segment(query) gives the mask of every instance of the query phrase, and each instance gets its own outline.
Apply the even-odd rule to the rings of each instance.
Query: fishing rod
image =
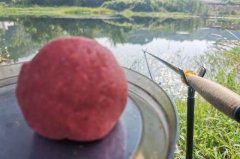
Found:
[[[207,79],[197,76],[193,71],[187,70],[185,71],[173,65],[154,55],[146,51],[144,51],[148,54],[157,59],[179,74],[184,79],[186,79],[186,84],[191,87],[195,90],[210,103],[216,108],[223,113],[238,122],[240,122],[240,95],[239,95],[225,87],[219,84]]]
[[[220,111],[222,112],[229,117],[237,121],[238,122],[240,122],[240,95],[239,95],[225,87],[219,84],[207,79],[203,78],[207,70],[203,67],[201,67],[199,72],[197,76],[193,71],[189,70],[182,70],[181,68],[177,67],[162,59],[146,51],[144,51],[144,52],[158,60],[165,65],[175,72],[180,75],[183,81],[188,87],[187,111],[187,131],[186,158],[188,159],[192,159],[193,147],[193,135],[194,121],[194,117],[195,91],[196,91],[211,104]]]

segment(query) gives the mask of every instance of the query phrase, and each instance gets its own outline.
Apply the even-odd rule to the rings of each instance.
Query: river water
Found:
[[[57,37],[73,35],[78,36],[85,36],[94,39],[111,50],[119,62],[120,65],[137,71],[149,77],[150,79],[149,71],[147,67],[143,52],[145,50],[166,60],[177,66],[186,69],[196,70],[200,67],[199,62],[203,65],[205,61],[200,59],[209,54],[217,42],[223,39],[227,41],[234,41],[239,40],[240,34],[240,21],[230,21],[218,19],[169,19],[147,18],[135,17],[131,18],[103,19],[80,19],[43,17],[35,18],[28,17],[16,18],[0,18],[0,65],[26,61],[30,60],[45,43],[50,40]],[[147,55],[147,60],[150,66],[150,70],[153,80],[166,90],[170,96],[179,97],[183,97],[186,93],[186,86],[184,86],[177,75],[153,58]]]

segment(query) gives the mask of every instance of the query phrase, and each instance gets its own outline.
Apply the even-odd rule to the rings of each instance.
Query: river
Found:
[[[234,41],[239,40],[240,34],[240,21],[233,21],[217,19],[165,19],[151,18],[133,17],[130,19],[125,18],[101,19],[81,19],[41,17],[38,18],[30,17],[13,18],[0,18],[0,60],[0,65],[26,61],[30,60],[46,42],[57,37],[74,35],[75,36],[85,36],[94,39],[112,51],[121,66],[127,67],[137,71],[149,77],[149,72],[147,68],[146,61],[143,55],[143,49],[168,61],[177,66],[187,69],[196,70],[200,67],[199,62],[199,57],[203,57],[208,54],[219,40]],[[171,95],[181,97],[186,88],[181,82],[179,77],[155,59],[147,55],[147,59],[150,65],[150,72],[152,73],[153,79]]]

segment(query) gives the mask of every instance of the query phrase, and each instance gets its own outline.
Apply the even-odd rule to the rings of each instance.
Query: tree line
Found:
[[[29,6],[33,5],[48,6],[82,6],[95,7],[100,6],[107,0],[0,0],[0,2],[1,2],[12,5],[24,5]]]
[[[136,12],[160,12],[158,11],[167,12],[176,12],[195,13],[202,14],[207,12],[207,7],[199,0],[0,0],[0,2],[2,2],[11,5],[30,6],[34,5],[47,6],[73,6],[94,7],[102,7],[118,11],[130,10]]]

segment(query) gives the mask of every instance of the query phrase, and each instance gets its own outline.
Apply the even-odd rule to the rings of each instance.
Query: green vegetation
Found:
[[[172,13],[178,12],[183,13],[188,13],[186,14],[192,13],[196,15],[204,15],[207,11],[207,7],[199,0],[191,1],[193,0],[67,0],[69,1],[63,0],[6,0],[0,0],[0,3],[4,4],[12,7],[7,7],[7,10],[3,12],[6,14],[10,14],[12,10],[16,12],[18,10],[20,14],[24,11],[21,9],[25,9],[25,14],[31,10],[35,10],[37,15],[41,15],[44,13],[38,13],[36,9],[40,9],[40,12],[44,10],[50,13],[50,15],[61,15],[65,13],[66,6],[90,7],[94,7],[94,9],[99,10],[99,8],[104,8],[119,12],[125,11],[123,13],[130,12],[132,14],[136,12],[142,12],[136,14],[140,15],[143,11],[147,16],[150,16],[153,11],[156,14],[160,12],[164,14],[171,12]],[[93,11],[89,8],[85,9],[79,8],[79,12],[70,12],[73,13],[81,13],[80,16],[86,10],[91,13]],[[44,7],[44,8],[33,7],[36,5]],[[50,9],[49,6],[53,6]],[[21,8],[21,7],[27,7],[25,8]],[[3,13],[0,14],[3,15]],[[1,10],[2,11],[3,7]]]
[[[30,6],[34,5],[47,6],[77,6],[94,7],[99,6],[106,0],[0,0],[0,2],[12,5]]]
[[[105,17],[118,16],[120,15],[126,17],[139,16],[144,17],[148,17],[169,18],[186,18],[197,17],[194,15],[192,15],[188,13],[176,12],[136,12],[129,10],[125,10],[121,12],[114,11],[106,8],[100,7],[96,8],[78,7],[44,7],[38,6],[26,7],[8,6],[0,5],[0,15],[1,17],[22,16],[36,16],[61,17],[67,17],[72,16],[79,17],[77,16],[86,17]]]
[[[209,104],[203,99],[198,96],[196,100],[195,115],[194,140],[194,158],[199,159],[240,159],[240,140],[239,135],[240,131],[239,124],[218,111]],[[178,144],[180,151],[176,153],[176,159],[184,159],[186,151],[185,147],[186,145],[186,103],[180,100],[177,104],[179,114],[180,122],[180,133],[179,140]]]
[[[47,16],[51,17],[58,16],[88,16],[86,17],[94,16],[92,17],[98,16],[96,17],[103,16],[109,16],[113,15],[113,11],[103,8],[96,8],[76,7],[41,7],[37,6],[27,7],[9,7],[1,5],[0,6],[0,15],[1,17],[18,16]]]
[[[182,19],[187,18],[197,18],[200,16],[196,14],[195,14],[180,12],[171,12],[163,11],[155,12],[157,11],[151,12],[144,12],[140,11],[136,12],[131,10],[126,9],[126,10],[120,12],[105,8],[101,7],[96,8],[82,7],[45,7],[37,6],[25,7],[11,6],[1,5],[0,3],[0,17],[14,17],[21,16],[19,17],[27,16],[34,17],[32,16],[38,17],[42,16],[51,17],[82,17],[103,18],[115,16],[122,16],[127,18],[136,17],[136,16],[141,17],[145,17],[166,18]],[[238,15],[224,15],[226,16],[221,16],[221,19],[232,20],[240,19]]]
[[[168,15],[171,17],[177,15],[177,18],[182,17],[187,17],[204,16],[213,15],[212,10],[216,10],[216,9],[211,8],[200,0],[0,0],[0,16],[24,15],[45,16],[67,16],[71,15],[80,16],[88,15],[93,16],[113,16],[122,15],[127,17],[132,16],[148,16],[161,17],[165,17]],[[222,11],[219,8],[217,11],[217,16],[222,16],[225,18],[233,19],[239,18],[239,13],[236,9],[229,11]],[[235,3],[239,0],[235,0],[228,3]]]
[[[136,2],[132,3],[120,1],[110,1],[102,4],[101,6],[97,7],[68,6],[42,6],[34,5],[30,6],[16,5],[7,5],[0,2],[0,17],[25,16],[35,16],[40,17],[38,16],[59,17],[98,17],[100,18],[122,16],[129,18],[134,16],[149,17],[168,18],[172,18],[176,19],[206,17],[208,16],[208,9],[201,3],[195,3],[197,1],[193,1],[194,3],[191,8],[189,5],[184,5],[189,3],[182,3],[181,2],[182,6],[178,6],[178,2],[173,6],[164,3],[164,5],[157,6],[153,4],[147,5],[145,3],[139,2],[139,6]],[[234,12],[236,14],[221,14],[220,17],[221,19],[236,20],[240,19],[238,14]]]
[[[206,4],[205,4],[200,0],[67,0],[9,0],[0,0],[0,16],[30,16],[28,15],[35,16],[92,16],[96,17],[103,16],[117,16],[121,15],[126,17],[137,16],[151,17],[151,16],[163,18],[164,17],[182,18],[187,17],[205,16],[211,15],[211,11]],[[233,10],[230,13],[226,12],[219,11],[219,15],[223,16],[223,18],[230,19],[239,19],[238,12]]]
[[[138,0],[134,1],[128,0],[114,0],[110,1],[104,2],[102,6],[113,10],[121,11],[126,10],[130,10],[134,12],[174,12],[189,13],[193,13],[196,15],[203,15],[207,12],[207,8],[201,1],[197,0],[194,1],[190,0]]]
[[[209,104],[202,98],[198,96],[196,100],[195,118],[194,137],[194,158],[201,159],[240,159],[240,137],[239,139],[240,128],[238,123],[224,115]],[[217,67],[219,71],[211,78],[215,81],[219,83],[240,94],[240,83],[237,79],[237,69],[239,74],[240,52],[240,47],[236,47],[229,51],[218,52],[215,54],[208,57],[208,60],[213,62],[213,59],[219,62],[224,61],[225,65],[219,65]],[[185,158],[186,132],[186,102],[182,101],[178,101],[177,104],[180,120],[180,128],[179,147],[180,151],[176,153],[176,158],[181,159]],[[235,68],[226,73],[226,69],[230,67]],[[223,70],[223,66],[225,69]]]
[[[240,81],[238,77],[240,70],[240,47],[234,47],[233,49],[226,51],[219,51],[222,53],[215,54],[211,54],[208,56],[208,60],[209,64],[213,66],[212,68],[213,70],[211,75],[212,79],[216,81],[221,84],[226,86],[232,90],[240,94]]]
[[[34,5],[47,6],[71,6],[92,7],[99,7],[101,6],[109,8],[113,10],[122,11],[128,9],[134,11],[148,12],[165,10],[171,12],[184,12],[199,13],[205,11],[206,7],[205,9],[202,2],[199,0],[148,0],[0,0],[0,2],[5,3],[11,5],[30,6]]]

